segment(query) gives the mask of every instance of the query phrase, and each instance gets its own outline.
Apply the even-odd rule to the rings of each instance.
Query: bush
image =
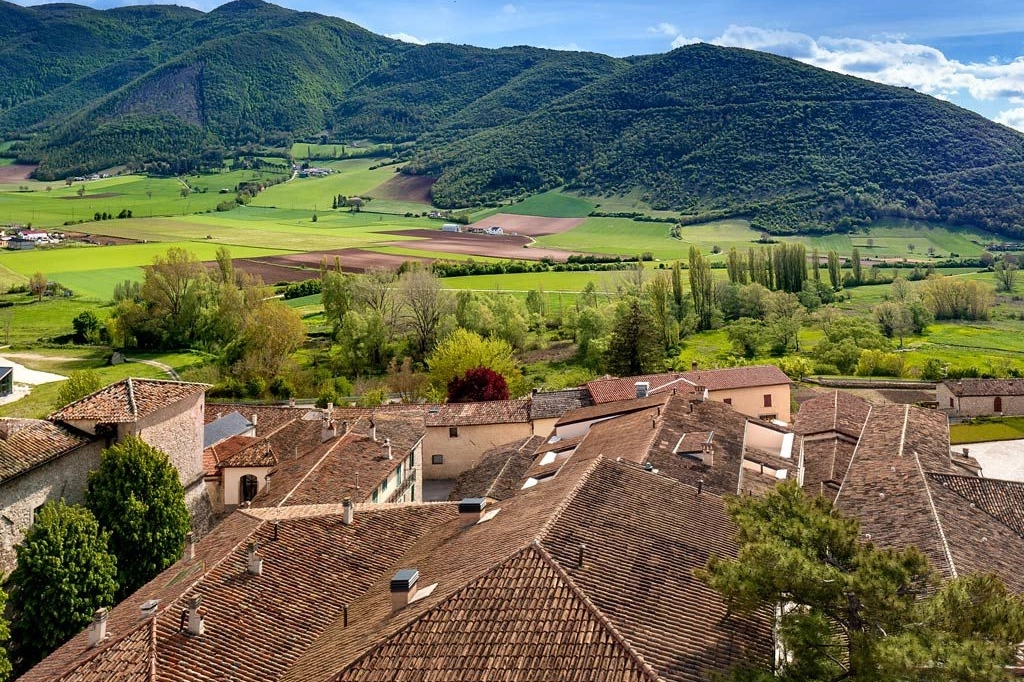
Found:
[[[871,349],[862,351],[859,357],[856,370],[857,375],[864,376],[882,376],[899,377],[903,375],[905,368],[905,358],[900,354]]]
[[[936,358],[928,358],[925,362],[921,369],[921,379],[928,381],[939,381],[943,379],[944,375],[942,362]]]
[[[294,389],[291,383],[284,379],[283,377],[278,376],[270,383],[269,390],[272,395],[279,400],[288,399],[294,395]]]

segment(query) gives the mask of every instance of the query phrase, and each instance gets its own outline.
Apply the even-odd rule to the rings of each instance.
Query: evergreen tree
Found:
[[[16,548],[18,564],[10,579],[12,587],[11,600],[15,617],[12,630],[13,655],[18,668],[23,671],[34,665],[86,626],[97,608],[113,606],[116,588],[116,559],[108,550],[108,533],[101,530],[93,514],[81,506],[69,506],[59,500],[47,502],[39,511],[23,542]]]
[[[776,670],[749,667],[732,672],[732,680],[832,681],[871,682],[1002,680],[1008,677],[1005,667],[1015,663],[1018,643],[1024,639],[1024,597],[1009,594],[997,577],[964,574],[940,586],[924,555],[915,547],[886,551],[861,540],[858,521],[838,515],[827,498],[807,496],[794,481],[783,483],[762,497],[743,496],[726,500],[728,513],[738,528],[739,553],[737,559],[711,558],[699,576],[726,598],[732,610],[742,613],[774,611],[779,619],[777,628],[786,663]]]
[[[743,260],[735,247],[731,247],[728,253],[726,262],[728,277],[731,283],[743,285],[747,284],[747,272]]]
[[[812,252],[812,276],[815,281],[820,281],[821,277],[820,272],[820,254],[818,249],[814,248]]]
[[[684,300],[681,276],[681,267],[680,263],[677,259],[673,264],[672,269],[672,289],[677,319],[681,320],[683,315],[684,307]]]
[[[103,451],[99,468],[89,474],[86,495],[86,505],[104,529],[110,532],[110,548],[117,558],[118,568],[119,598],[129,595],[179,558],[190,526],[189,513],[185,503],[185,494],[176,469],[165,453],[133,435]]]
[[[840,268],[839,257],[836,251],[830,250],[827,255],[827,265],[830,283],[834,291],[839,291],[842,287],[842,281],[840,275]]]
[[[607,352],[607,364],[612,373],[623,376],[644,374],[653,369],[661,355],[661,347],[653,319],[636,297],[630,297],[627,301],[623,302],[618,309]]]
[[[852,250],[851,256],[852,274],[854,283],[860,285],[863,281],[862,264],[858,247]]]

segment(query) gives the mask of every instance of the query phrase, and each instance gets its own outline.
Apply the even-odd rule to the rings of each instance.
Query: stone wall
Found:
[[[25,533],[32,524],[35,510],[49,500],[64,498],[69,505],[83,502],[89,472],[98,468],[103,442],[93,442],[49,462],[5,483],[0,489],[0,561],[0,571],[4,575],[9,574],[16,564],[15,546],[21,542]]]

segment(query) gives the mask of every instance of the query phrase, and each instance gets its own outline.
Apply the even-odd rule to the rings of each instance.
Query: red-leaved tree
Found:
[[[504,400],[509,399],[509,392],[505,378],[500,374],[486,367],[480,366],[466,371],[463,376],[452,379],[447,385],[448,401],[453,403]]]

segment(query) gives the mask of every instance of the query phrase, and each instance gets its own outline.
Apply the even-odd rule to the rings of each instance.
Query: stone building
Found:
[[[936,390],[936,397],[938,408],[954,416],[970,417],[1012,415],[1024,415],[1024,379],[964,379],[955,381],[946,381],[939,384]]]

